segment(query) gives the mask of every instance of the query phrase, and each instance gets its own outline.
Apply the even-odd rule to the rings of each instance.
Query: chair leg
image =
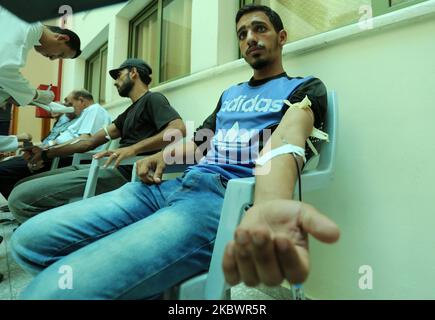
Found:
[[[179,286],[175,286],[165,291],[163,295],[163,300],[178,300],[179,292]]]
[[[231,288],[230,288],[226,290],[224,296],[223,300],[224,299],[225,300],[231,300]]]
[[[294,300],[306,300],[305,294],[304,293],[303,286],[301,285],[292,285],[291,287],[292,295]]]
[[[0,273],[0,282],[2,282],[4,277],[3,274]],[[3,241],[3,238],[4,237],[0,236],[0,245]]]
[[[85,188],[83,199],[86,199],[94,196],[96,191],[96,187],[97,183],[100,164],[100,160],[94,159],[93,159],[89,170],[89,174]]]

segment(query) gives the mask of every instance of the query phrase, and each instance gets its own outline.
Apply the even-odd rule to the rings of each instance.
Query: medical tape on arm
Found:
[[[110,135],[108,131],[108,127],[107,129],[108,126],[104,126],[103,128],[106,134],[105,138],[110,141],[112,141],[112,137],[111,139]]]
[[[284,103],[291,108],[297,108],[302,109],[311,108],[312,103],[311,102],[308,97],[309,96],[305,96],[305,97],[302,101],[298,103],[292,104],[287,100],[284,100]],[[310,135],[310,137],[316,138],[323,141],[329,142],[329,135],[326,133],[318,129],[313,127],[313,129]],[[307,139],[307,143],[309,147],[315,155],[316,155],[320,154],[318,152],[310,140],[311,139]]]
[[[263,166],[267,163],[267,162],[280,155],[287,154],[294,154],[300,156],[304,161],[306,164],[305,149],[298,146],[290,144],[287,144],[272,150],[259,158],[254,162],[258,165]]]

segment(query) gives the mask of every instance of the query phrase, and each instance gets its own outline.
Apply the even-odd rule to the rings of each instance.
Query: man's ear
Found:
[[[138,72],[136,67],[134,67],[129,71],[133,74],[129,77],[133,79],[134,78],[138,76]]]
[[[60,41],[64,41],[66,42],[70,40],[70,37],[68,35],[62,34],[55,34],[55,36],[56,40]]]
[[[287,42],[287,34],[286,30],[281,30],[278,34],[279,42],[281,46],[284,46]]]

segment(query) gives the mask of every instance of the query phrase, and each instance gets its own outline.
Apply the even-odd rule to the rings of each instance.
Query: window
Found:
[[[288,43],[331,30],[358,22],[367,15],[367,8],[372,8],[373,16],[380,15],[418,3],[427,0],[348,0],[344,1],[340,0],[312,0],[308,1],[304,0],[242,0],[241,5],[251,3],[267,5],[277,12],[281,17],[288,33]]]
[[[95,101],[103,105],[106,101],[106,96],[105,92],[107,73],[107,43],[98,50],[86,61],[85,78],[85,87],[88,91],[92,93]]]
[[[153,85],[184,76],[190,73],[191,32],[192,10],[192,0],[158,0],[149,5],[136,17],[130,22],[130,47],[129,56],[143,59],[150,64],[153,69]]]
[[[373,0],[372,3],[373,8],[373,12],[375,16],[387,13],[407,7],[421,2],[426,1],[427,0],[380,0],[382,1],[377,0]]]

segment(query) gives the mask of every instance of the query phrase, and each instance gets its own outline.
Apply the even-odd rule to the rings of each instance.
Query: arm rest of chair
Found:
[[[205,290],[205,299],[222,299],[225,293],[226,286],[223,271],[221,266],[225,249],[227,243],[233,239],[235,231],[245,211],[245,207],[252,203],[254,192],[255,178],[251,178],[231,179],[228,183],[222,208],[220,220],[215,243]]]
[[[333,168],[330,167],[323,170],[316,169],[311,171],[303,172],[301,177],[302,181],[302,192],[308,192],[313,191],[325,188],[332,180],[334,176]],[[296,191],[297,193],[297,188]]]
[[[174,164],[170,165],[167,165],[167,166],[164,171],[164,174],[178,173],[186,171],[188,169],[189,165],[183,164]],[[131,182],[139,182],[142,180],[137,176],[136,167],[136,163],[134,163],[132,174]]]
[[[72,165],[80,165],[82,160],[92,160],[94,155],[100,152],[101,151],[87,151],[89,152],[81,153],[75,153],[73,157]]]
[[[95,195],[96,187],[98,179],[98,175],[100,167],[106,162],[108,157],[104,157],[99,159],[92,158],[92,156],[90,157],[92,160],[91,165],[87,181],[85,188],[83,199],[85,199],[91,197]],[[140,156],[135,156],[121,161],[120,165],[134,165],[136,161],[142,159],[142,157]]]
[[[60,157],[56,157],[52,159],[51,168],[51,170],[54,170],[58,168],[60,160]]]
[[[80,165],[83,160],[89,160],[89,161],[93,160],[93,156],[102,151],[97,151],[93,150],[95,151],[90,151],[83,153],[75,153],[73,156],[72,163],[70,164],[75,166],[77,165]],[[51,170],[57,169],[59,164],[60,158],[61,157],[54,157],[52,161]]]

